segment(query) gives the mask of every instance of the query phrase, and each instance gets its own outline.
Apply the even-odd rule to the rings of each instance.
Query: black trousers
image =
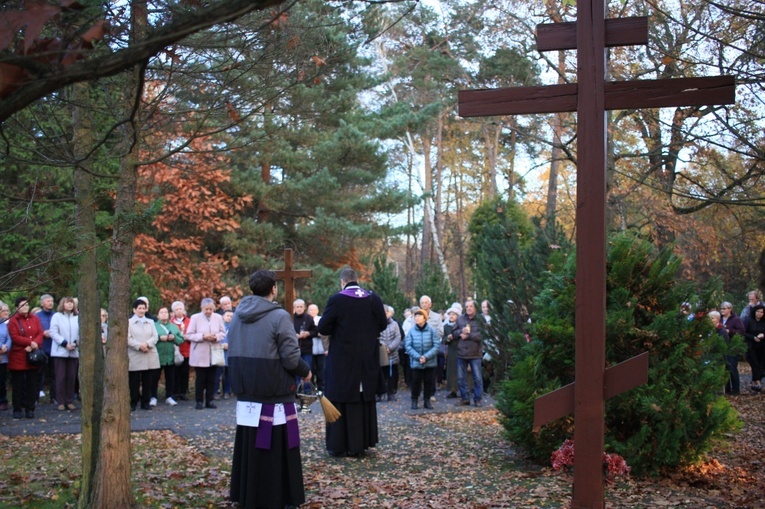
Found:
[[[188,356],[186,357],[181,365],[175,367],[175,379],[174,388],[176,396],[185,395],[187,394],[189,387],[189,375],[190,369]]]
[[[392,364],[394,365],[385,366],[381,367],[386,384],[386,393],[389,395],[393,395],[397,393],[397,390],[399,378],[398,364]]]
[[[23,409],[30,412],[34,411],[37,399],[39,395],[39,383],[40,377],[39,370],[35,369],[27,370],[11,370],[12,396],[12,404],[14,412],[19,412]]]
[[[411,399],[416,400],[419,398],[422,385],[424,384],[424,400],[427,401],[435,394],[435,379],[434,374],[435,368],[431,367],[430,368],[418,369],[411,369]]]
[[[162,371],[165,373],[165,399],[174,396],[176,366],[173,363],[168,365],[165,365],[156,370],[152,385],[151,396],[158,399],[158,388]]]
[[[8,375],[7,363],[2,363],[0,366],[0,404],[7,404],[7,373]]]
[[[214,400],[217,366],[211,366],[209,367],[195,367],[195,398],[197,402],[211,403]]]
[[[323,354],[319,355],[312,355],[312,369],[316,386],[318,390],[324,392],[325,388],[325,378],[324,376],[326,355]]]
[[[151,396],[151,392],[154,370],[144,370],[140,371],[129,371],[129,378],[130,400],[131,408],[135,408],[138,404],[140,402],[142,408],[148,408]]]

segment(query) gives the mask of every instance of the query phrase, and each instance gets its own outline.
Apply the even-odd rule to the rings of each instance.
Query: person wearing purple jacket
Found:
[[[732,307],[732,303],[725,301],[720,306],[720,311],[722,318],[722,323],[731,341],[737,335],[744,336],[745,332],[745,327],[742,321],[736,314]],[[725,393],[732,395],[740,395],[740,378],[738,370],[739,355],[727,355],[727,365],[730,375],[729,381],[726,384]]]

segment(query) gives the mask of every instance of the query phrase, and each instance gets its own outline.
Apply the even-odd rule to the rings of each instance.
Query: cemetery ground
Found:
[[[307,502],[303,508],[534,508],[567,507],[570,501],[572,474],[527,462],[504,439],[491,398],[483,408],[458,407],[439,390],[433,411],[410,410],[408,392],[400,391],[398,402],[379,403],[380,444],[361,458],[331,458],[323,451],[324,423],[318,403],[312,404],[312,412],[299,415]],[[227,500],[234,431],[234,399],[217,401],[219,409],[196,411],[192,402],[182,402],[177,408],[160,405],[153,410],[132,412],[133,485],[138,507],[201,508],[231,507]],[[729,400],[739,412],[743,424],[741,432],[716,445],[709,455],[698,465],[656,478],[618,478],[606,488],[606,505],[611,508],[685,507],[690,508],[757,508],[765,497],[765,394],[746,391]],[[48,403],[37,408],[36,419],[12,420],[9,411],[0,416],[0,507],[74,507],[80,479],[79,413],[58,411]],[[748,377],[742,376],[742,388],[748,388]]]

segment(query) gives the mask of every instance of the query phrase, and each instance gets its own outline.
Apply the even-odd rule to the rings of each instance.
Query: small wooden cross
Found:
[[[576,425],[574,435],[576,448],[572,508],[604,508],[603,466],[604,418],[605,399],[647,382],[648,354],[644,353],[605,370],[606,258],[606,146],[605,110],[735,103],[735,82],[732,76],[617,82],[605,82],[605,47],[628,45],[643,45],[647,43],[647,18],[605,19],[605,0],[578,0],[577,23],[540,24],[537,28],[537,46],[540,51],[574,49],[578,52],[577,83],[537,87],[520,87],[492,90],[459,91],[459,114],[464,117],[577,111],[577,151],[576,278],[575,382],[535,400],[535,427],[574,412]]]
[[[308,278],[312,277],[312,270],[293,270],[293,250],[290,248],[285,248],[284,253],[285,265],[285,269],[274,271],[277,279],[285,281],[285,296],[284,309],[291,313],[292,313],[292,305],[295,299],[294,281],[299,278]]]

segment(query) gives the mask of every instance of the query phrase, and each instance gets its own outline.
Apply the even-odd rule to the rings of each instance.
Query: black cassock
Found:
[[[379,358],[379,335],[388,325],[382,301],[378,295],[361,288],[354,282],[350,282],[343,291],[330,297],[318,326],[319,333],[330,336],[329,348],[325,368],[326,387],[325,394],[342,414],[340,419],[326,427],[326,446],[328,451],[335,454],[358,454],[370,447],[374,447],[378,441],[378,433],[375,397],[380,373]]]

